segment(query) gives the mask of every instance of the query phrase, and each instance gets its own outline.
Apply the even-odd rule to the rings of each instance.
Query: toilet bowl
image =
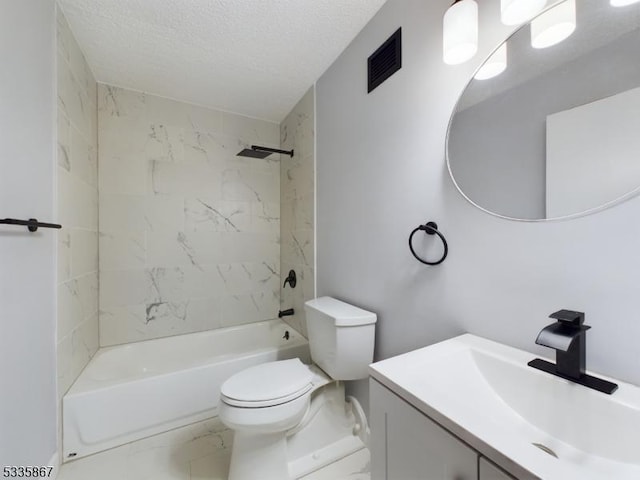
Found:
[[[305,303],[313,365],[305,365],[298,358],[267,363],[249,368],[229,378],[221,387],[219,411],[220,420],[234,431],[229,480],[281,480],[296,479],[365,447],[364,434],[367,430],[366,419],[355,399],[345,399],[343,381],[367,377],[367,365],[373,360],[373,346],[376,315],[327,296]]]
[[[249,368],[235,375],[222,385],[219,412],[221,420],[230,428],[237,431],[249,430],[258,433],[273,433],[285,431],[295,426],[301,421],[309,406],[313,374],[310,368],[297,358],[286,360],[266,363]]]

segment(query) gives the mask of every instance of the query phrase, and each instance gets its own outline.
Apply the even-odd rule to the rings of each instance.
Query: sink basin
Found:
[[[563,479],[640,479],[640,388],[614,380],[620,387],[613,395],[607,395],[526,366],[536,355],[468,334],[374,364],[369,369],[373,377],[486,456],[521,478]]]

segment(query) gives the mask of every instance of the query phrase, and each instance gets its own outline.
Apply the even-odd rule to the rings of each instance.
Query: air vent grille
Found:
[[[402,67],[401,34],[401,27],[396,32],[379,47],[368,59],[368,92],[370,93],[390,77]]]

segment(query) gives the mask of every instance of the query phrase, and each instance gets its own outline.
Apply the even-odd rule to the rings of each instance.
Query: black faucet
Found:
[[[550,315],[549,317],[558,321],[544,328],[539,334],[535,343],[556,350],[556,371],[561,375],[573,379],[578,379],[585,373],[586,355],[586,331],[592,327],[583,325],[585,316],[584,312],[579,312],[567,310],[561,310]]]
[[[293,316],[294,314],[294,309],[292,308],[282,311],[279,311],[278,316],[280,318],[287,316]]]
[[[610,395],[618,388],[616,384],[585,374],[586,368],[586,331],[592,327],[584,325],[585,313],[567,310],[560,310],[549,316],[557,321],[542,329],[536,340],[536,344],[556,349],[556,364],[539,359],[535,359],[527,364],[532,367],[544,371]]]

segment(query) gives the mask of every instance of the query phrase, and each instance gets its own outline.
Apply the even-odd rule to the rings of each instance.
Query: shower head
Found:
[[[263,159],[269,156],[274,153],[288,155],[292,157],[294,156],[294,150],[289,151],[258,146],[252,145],[250,149],[244,149],[236,155],[239,156],[253,158]]]
[[[266,152],[257,150],[249,149],[243,149],[242,151],[237,154],[237,156],[244,157],[263,159],[271,155],[273,153],[271,152]]]

